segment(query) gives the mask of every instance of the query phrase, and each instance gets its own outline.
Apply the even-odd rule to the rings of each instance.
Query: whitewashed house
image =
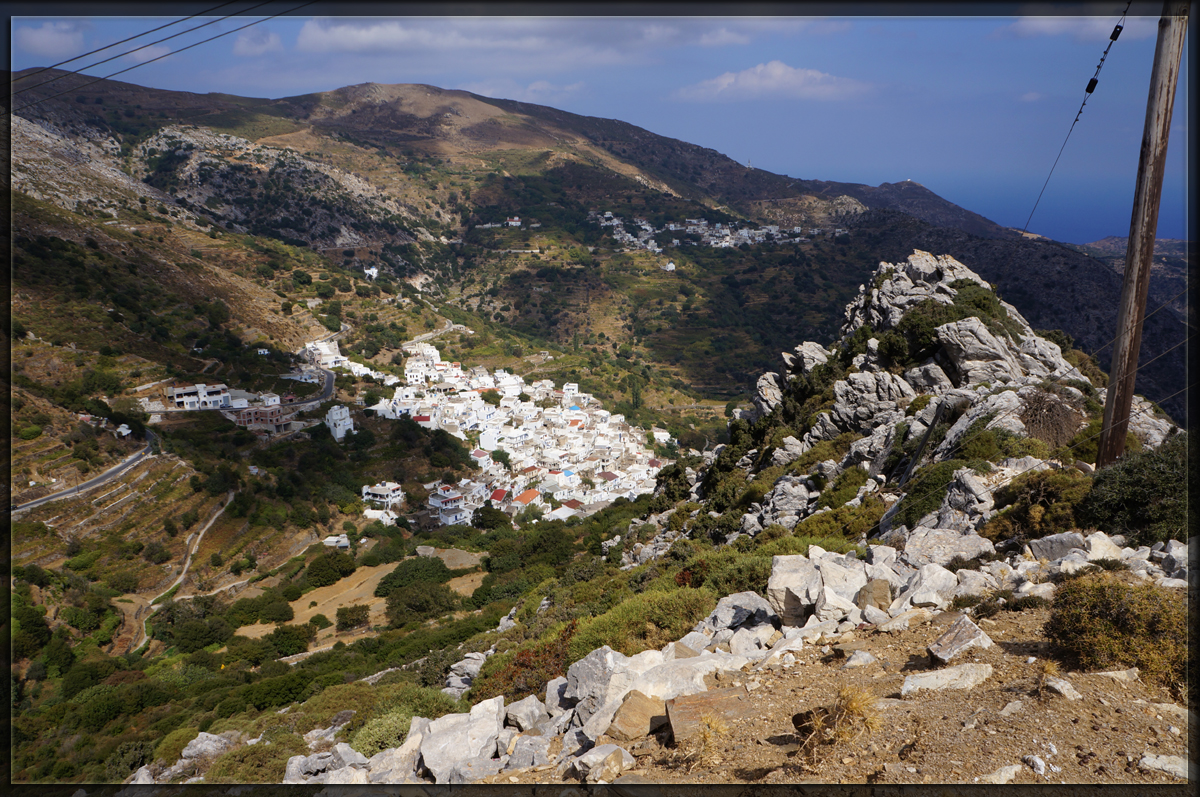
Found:
[[[354,425],[348,408],[342,405],[336,405],[329,410],[325,418],[325,423],[329,428],[335,440],[341,442],[344,438],[347,432],[354,432]]]

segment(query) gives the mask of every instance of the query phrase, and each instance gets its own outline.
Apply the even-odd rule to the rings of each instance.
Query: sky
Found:
[[[546,105],[583,115],[619,119],[656,133],[714,149],[742,163],[792,177],[878,185],[913,179],[944,198],[1004,225],[1028,231],[1079,244],[1128,233],[1161,3],[1134,3],[1040,201],[1032,212],[1126,2],[988,5],[986,15],[960,16],[973,6],[884,4],[873,9],[885,15],[838,16],[847,6],[777,5],[522,4],[517,6],[312,3],[292,14],[284,13],[303,3],[229,2],[213,16],[186,17],[218,6],[223,0],[204,3],[105,5],[107,16],[94,16],[95,4],[9,3],[11,69],[49,66],[174,21],[169,27],[61,67],[100,77],[135,66],[115,79],[157,88],[279,98],[363,83],[417,83]],[[1159,238],[1187,238],[1190,35],[1176,95],[1158,229]],[[208,26],[161,42],[155,41],[204,23]],[[490,15],[446,15],[448,9]],[[223,37],[182,50],[218,33]]]

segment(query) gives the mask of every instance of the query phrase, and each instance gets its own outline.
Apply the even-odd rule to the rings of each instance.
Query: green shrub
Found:
[[[951,603],[951,607],[956,610],[960,610],[981,604],[983,600],[981,596],[969,594],[965,594],[954,597]]]
[[[129,740],[120,743],[105,761],[105,774],[110,782],[120,783],[137,769],[153,761],[155,749],[151,742]]]
[[[304,755],[310,752],[304,740],[296,733],[276,734],[270,744],[242,745],[227,751],[218,757],[204,774],[205,783],[280,783],[284,777],[288,758],[295,755]]]
[[[867,481],[868,476],[867,471],[859,467],[849,467],[835,478],[833,485],[823,491],[817,502],[817,508],[829,507],[834,508],[841,506],[855,497],[858,491]]]
[[[658,648],[683,636],[715,607],[717,599],[714,591],[703,589],[681,589],[668,592],[650,591],[632,596],[602,615],[583,622],[570,642],[570,661],[573,662],[585,656],[593,650],[606,644],[625,655],[632,655],[650,648]]]
[[[1043,597],[1036,595],[1026,595],[1005,603],[1004,609],[1008,611],[1019,612],[1034,609],[1044,608],[1051,605],[1051,601]]]
[[[1189,478],[1195,478],[1195,470],[1188,450],[1187,433],[1173,435],[1157,449],[1128,454],[1109,467],[1101,469],[1094,475],[1090,492],[1079,504],[1077,513],[1080,523],[1113,534],[1124,534],[1131,545],[1147,545],[1170,539],[1187,540],[1189,528],[1195,528],[1194,509],[1188,509]],[[1194,521],[1189,525],[1189,515]]]
[[[1049,470],[1024,473],[994,493],[997,507],[1006,509],[982,527],[979,533],[995,541],[1012,538],[1026,540],[1035,539],[1081,527],[1075,516],[1075,508],[1087,494],[1092,484],[1092,478],[1073,469]]]
[[[199,732],[195,727],[180,728],[171,732],[155,747],[154,754],[155,760],[161,760],[169,766],[175,763],[181,756],[183,748],[198,736]]]
[[[1188,621],[1184,593],[1137,581],[1125,574],[1099,573],[1070,581],[1058,587],[1044,633],[1084,670],[1137,666],[1148,681],[1169,687],[1182,699],[1186,680],[1188,657]]]
[[[374,591],[375,597],[387,598],[393,591],[418,583],[440,584],[449,581],[453,575],[441,558],[435,557],[417,557],[402,561],[390,572],[381,578]]]
[[[412,714],[402,709],[369,720],[353,734],[349,743],[352,748],[368,758],[385,749],[399,747],[403,742],[411,724]]]

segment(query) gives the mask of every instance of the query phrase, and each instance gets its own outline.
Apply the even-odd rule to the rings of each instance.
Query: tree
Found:
[[[369,621],[369,607],[364,604],[356,604],[348,607],[341,607],[337,609],[336,616],[337,624],[335,629],[339,632],[366,625]]]
[[[494,508],[489,500],[484,505],[475,510],[472,516],[471,524],[474,528],[482,530],[490,530],[500,528],[506,528],[511,526],[509,518],[503,511]]]
[[[493,406],[499,406],[501,399],[500,393],[496,389],[491,389],[483,392],[481,395],[483,401]]]
[[[490,456],[493,461],[504,465],[506,469],[511,470],[511,458],[509,452],[499,449],[492,451]]]
[[[421,620],[443,615],[456,609],[459,603],[458,595],[445,584],[416,584],[392,592],[387,599],[387,617],[392,624],[398,626],[412,620]]]

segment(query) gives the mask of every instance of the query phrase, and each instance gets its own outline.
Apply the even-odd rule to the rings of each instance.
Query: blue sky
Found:
[[[259,19],[253,11],[83,71],[99,77],[170,52],[174,54],[115,78],[156,88],[277,98],[361,83],[419,83],[548,105],[579,114],[620,119],[657,133],[715,149],[741,162],[798,178],[877,184],[912,179],[960,205],[1007,226],[1023,228],[1125,3],[1099,2],[1086,6],[998,5],[998,16],[728,16],[733,7],[686,6],[705,10],[706,16],[566,16],[581,6],[526,6],[546,13],[523,16],[326,16],[348,7],[313,4],[297,15],[272,19],[180,53],[186,45]],[[1128,232],[1160,4],[1134,4],[1030,225],[1030,231],[1077,244]],[[96,6],[11,3],[11,68],[43,67],[209,7],[211,4],[143,5],[136,10],[176,16],[69,16]],[[1186,238],[1188,59],[1186,53],[1175,106],[1158,234],[1167,238]],[[69,65],[75,69],[214,18],[183,23]],[[404,4],[367,4],[365,13],[407,8]],[[256,14],[281,12],[296,4],[270,3]],[[254,3],[238,2],[219,13],[249,9]],[[777,13],[781,5],[753,7]]]

